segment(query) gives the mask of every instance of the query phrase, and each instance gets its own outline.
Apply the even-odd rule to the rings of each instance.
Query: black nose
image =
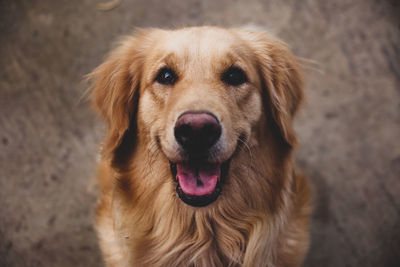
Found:
[[[181,115],[178,119],[175,125],[174,132],[175,137],[178,143],[187,151],[191,153],[199,153],[204,152],[214,145],[220,137],[221,133],[221,126],[216,117],[206,112],[200,113],[188,112]]]

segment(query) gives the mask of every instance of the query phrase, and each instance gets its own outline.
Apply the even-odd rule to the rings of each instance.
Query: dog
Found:
[[[91,97],[94,106],[106,123],[107,135],[102,146],[102,158],[99,165],[99,203],[97,207],[95,224],[101,249],[107,266],[300,266],[308,249],[309,241],[310,190],[307,178],[294,170],[293,152],[298,142],[291,122],[303,98],[303,82],[299,60],[291,53],[287,45],[264,32],[203,26],[172,30],[154,29],[137,30],[133,35],[124,38],[103,63],[91,73]]]

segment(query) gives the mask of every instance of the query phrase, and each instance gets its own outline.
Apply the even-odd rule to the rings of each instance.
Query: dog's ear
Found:
[[[263,86],[264,102],[265,111],[268,111],[278,127],[284,141],[290,146],[296,146],[297,140],[292,124],[292,120],[303,98],[303,80],[300,71],[300,65],[295,57],[290,51],[287,45],[263,32],[241,30],[240,32],[254,52],[260,73]]]
[[[122,40],[118,47],[111,52],[104,62],[88,75],[88,79],[92,82],[91,89],[91,98],[95,108],[106,122],[108,129],[108,135],[103,145],[102,150],[104,156],[109,157],[114,155],[118,150],[128,131],[135,135],[137,131],[130,128],[136,127],[132,125],[137,108],[142,62],[140,50],[140,37],[128,37]],[[130,136],[129,139],[134,139],[134,136]]]

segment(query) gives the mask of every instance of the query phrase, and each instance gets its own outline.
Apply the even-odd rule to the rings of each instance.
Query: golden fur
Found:
[[[103,146],[102,160],[99,166],[100,193],[96,216],[96,227],[103,255],[108,266],[292,266],[300,266],[308,247],[308,225],[310,210],[310,192],[306,178],[295,173],[292,153],[297,141],[292,126],[292,119],[303,97],[302,82],[298,63],[285,44],[262,32],[234,29],[229,30],[213,27],[195,27],[170,31],[154,29],[140,31],[124,39],[102,64],[90,74],[94,106],[107,123],[108,134]],[[176,196],[175,185],[169,167],[169,160],[179,160],[179,149],[173,137],[172,129],[178,115],[187,109],[198,110],[209,110],[218,116],[223,127],[223,137],[214,160],[222,162],[232,157],[229,173],[219,198],[209,206],[198,208],[186,205]],[[249,82],[237,88],[224,84],[220,79],[222,71],[234,64],[239,66],[247,73]],[[166,86],[153,81],[157,71],[164,65],[174,67],[180,79],[174,86]]]

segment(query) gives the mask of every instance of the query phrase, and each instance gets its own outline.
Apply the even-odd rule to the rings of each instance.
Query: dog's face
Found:
[[[94,94],[97,107],[109,123],[110,133],[105,147],[117,157],[124,138],[137,138],[140,143],[154,144],[161,151],[165,161],[170,164],[171,182],[176,183],[176,190],[181,200],[192,206],[206,206],[217,200],[230,171],[229,165],[240,150],[242,145],[256,145],[261,133],[265,130],[261,128],[278,126],[280,137],[286,145],[291,146],[295,144],[295,138],[291,125],[291,119],[301,98],[300,79],[295,61],[282,43],[270,39],[263,34],[245,31],[203,27],[171,31],[153,30],[141,33],[124,41],[123,45],[101,66],[93,74],[96,78]],[[126,136],[134,120],[138,137]]]
[[[143,123],[142,127],[149,131],[152,140],[157,142],[171,165],[172,176],[177,181],[177,191],[180,198],[189,205],[202,206],[209,204],[217,198],[221,190],[221,181],[229,170],[229,161],[240,143],[248,139],[252,127],[260,118],[262,107],[261,101],[260,82],[255,66],[251,62],[252,55],[247,52],[243,41],[225,31],[197,29],[166,33],[158,37],[151,48],[152,52],[145,60],[143,68],[143,81],[139,106],[139,121]]]

